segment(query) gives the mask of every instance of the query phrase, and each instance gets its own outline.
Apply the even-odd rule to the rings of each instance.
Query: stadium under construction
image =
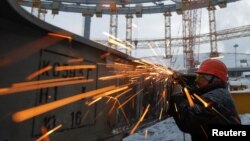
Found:
[[[193,72],[199,63],[194,57],[194,46],[203,43],[209,43],[210,47],[209,57],[219,57],[217,41],[246,37],[250,35],[250,26],[244,26],[216,31],[216,8],[227,8],[228,4],[233,4],[242,0],[136,0],[0,0],[0,21],[1,37],[0,44],[1,48],[0,57],[0,141],[36,140],[41,141],[80,141],[84,140],[93,141],[112,141],[121,140],[126,136],[133,133],[142,128],[168,118],[168,110],[171,103],[170,98],[173,82],[171,78],[173,74],[180,70],[171,69],[171,64],[164,66],[131,55],[134,50],[147,49],[155,49],[149,47],[147,43],[156,43],[165,50],[163,59],[173,62],[174,55],[171,50],[176,47],[182,47],[184,72]],[[164,20],[164,38],[148,40],[133,38],[133,18],[143,18],[143,14],[157,14],[163,14]],[[81,13],[84,18],[84,32],[81,36],[50,24],[44,21],[48,10],[55,16],[62,12]],[[101,19],[103,15],[110,15],[109,31],[107,40],[90,40],[91,18],[95,16]],[[250,93],[239,93],[235,91],[232,95],[240,113],[250,113],[249,105]],[[171,32],[171,18],[173,11],[182,17],[182,38],[172,37]],[[206,8],[208,12],[209,34],[198,34],[200,12],[200,8]],[[117,38],[118,28],[118,15],[124,15],[126,20],[125,41]],[[244,72],[250,71],[249,67],[229,69],[229,76],[239,76]]]

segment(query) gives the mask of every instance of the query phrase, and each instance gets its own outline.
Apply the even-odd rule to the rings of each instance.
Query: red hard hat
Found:
[[[203,61],[199,68],[196,72],[197,73],[205,74],[209,74],[217,77],[224,81],[226,84],[227,80],[227,75],[228,71],[226,66],[223,62],[216,59],[208,59],[204,61]]]

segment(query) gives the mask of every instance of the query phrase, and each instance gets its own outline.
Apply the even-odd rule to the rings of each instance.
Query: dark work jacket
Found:
[[[193,141],[198,140],[200,141],[208,139],[208,130],[210,125],[226,125],[230,124],[234,125],[241,124],[241,122],[237,111],[230,93],[229,92],[224,85],[219,84],[215,84],[203,89],[199,91],[199,95],[202,99],[211,104],[209,108],[204,107],[202,103],[196,100],[193,102],[195,103],[193,107],[190,107],[186,99],[185,95],[181,93],[173,95],[171,99],[172,99],[171,103],[174,102],[176,106],[177,111],[173,112],[172,114],[175,120],[177,125],[182,131],[190,134]]]

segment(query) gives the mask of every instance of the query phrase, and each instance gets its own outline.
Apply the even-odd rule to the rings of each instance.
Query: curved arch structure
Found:
[[[166,12],[175,12],[181,5],[180,1],[174,1],[170,2],[170,0],[169,1],[159,0],[45,0],[40,2],[42,3],[40,4],[41,8],[48,9],[53,9],[53,3],[57,3],[55,9],[59,11],[71,12],[80,13],[88,13],[93,14],[101,12],[103,14],[110,14],[111,9],[112,10],[110,6],[104,7],[98,7],[99,4],[112,4],[112,3],[116,4],[116,8],[115,10],[117,14],[135,14],[139,12],[143,14],[163,13]],[[201,0],[200,3],[199,7],[195,6],[190,8],[202,8],[207,7],[207,5],[206,0]],[[21,4],[27,6],[32,7],[32,0],[21,0]],[[212,5],[217,5],[221,4],[221,0],[212,0]],[[227,0],[227,3],[235,2],[240,0]],[[168,2],[169,3],[164,3],[164,2]]]

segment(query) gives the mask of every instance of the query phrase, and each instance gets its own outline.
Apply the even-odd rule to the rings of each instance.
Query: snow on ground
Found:
[[[242,77],[234,78],[229,78],[229,84],[232,86],[246,86],[246,89],[231,91],[231,93],[249,93],[250,91],[250,78],[245,76],[240,76]]]
[[[123,139],[123,141],[179,141],[183,140],[187,141],[191,141],[191,138],[189,134],[185,134],[179,130],[173,118],[171,117],[156,124],[152,126],[139,131],[138,132]],[[242,124],[245,125],[250,125],[250,114],[241,114],[240,116]],[[145,136],[145,134],[147,131],[147,136]]]
[[[177,140],[179,141],[184,139],[185,136],[186,141],[190,141],[190,135],[188,134],[183,134],[176,125],[174,120],[172,117],[157,123],[154,125],[145,129],[138,131],[138,132],[123,139],[123,141],[139,141],[143,140],[148,141],[172,141]],[[147,129],[147,137],[145,137],[145,133]]]
[[[241,121],[243,125],[250,125],[250,114],[249,113],[247,114],[242,114],[240,115]]]
[[[248,88],[242,90],[232,91],[231,90],[232,95],[234,93],[250,93],[250,87],[248,85]]]

